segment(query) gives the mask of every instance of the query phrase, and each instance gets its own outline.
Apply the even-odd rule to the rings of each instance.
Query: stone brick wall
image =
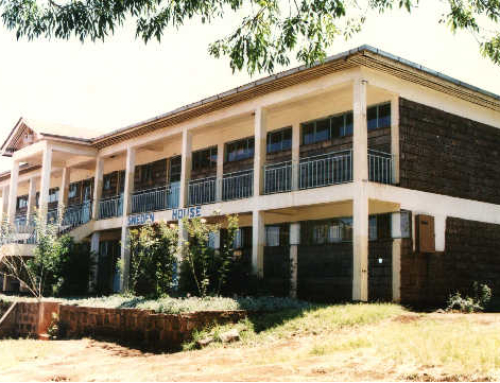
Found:
[[[370,241],[369,244],[369,253],[368,266],[369,270],[368,287],[369,300],[388,301],[392,300],[392,253],[393,239],[388,240]]]
[[[413,253],[411,240],[405,239],[402,244],[401,259],[401,297],[403,302],[418,305],[438,305],[443,307],[449,295],[458,291],[471,294],[471,288],[474,281],[488,284],[492,289],[493,297],[500,298],[500,225],[489,224],[448,217],[446,223],[446,243],[444,252],[429,254]]]
[[[65,338],[98,337],[122,343],[155,349],[174,350],[180,348],[183,342],[190,339],[193,330],[200,330],[214,323],[224,324],[230,322],[237,322],[248,314],[244,311],[216,311],[176,314],[160,314],[150,310],[128,309],[113,309],[80,307],[60,304],[52,302],[18,302],[12,320],[12,326],[0,327],[0,336],[7,337],[33,337],[45,334],[52,321],[52,312],[58,312],[59,318],[60,337]]]
[[[184,341],[189,340],[194,329],[201,329],[213,323],[220,323],[235,322],[245,317],[246,313],[242,311],[203,312],[179,314],[157,314],[150,310],[93,308],[62,305],[60,309],[60,324],[65,338],[78,338],[87,336],[106,338],[124,343],[138,345],[149,348],[160,349],[178,349]]]
[[[400,186],[423,191],[500,204],[500,149],[500,129],[444,112],[440,110],[400,98]]]

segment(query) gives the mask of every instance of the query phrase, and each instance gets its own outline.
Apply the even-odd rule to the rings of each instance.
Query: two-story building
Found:
[[[307,299],[367,301],[377,299],[419,303],[443,302],[450,292],[470,286],[473,281],[485,282],[500,296],[500,97],[367,45],[326,59],[322,64],[285,71],[141,122],[97,137],[86,131],[40,125],[21,118],[1,147],[2,154],[13,158],[12,170],[0,175],[3,214],[20,231],[16,246],[4,245],[0,253],[5,256],[14,252],[29,255],[34,247],[30,232],[32,212],[37,208],[47,220],[58,221],[74,239],[89,241],[92,249],[99,254],[97,284],[100,293],[109,293],[125,287],[114,265],[121,256],[127,273],[129,254],[125,244],[129,229],[149,221],[177,221],[184,217],[202,216],[212,220],[214,211],[239,214],[241,227],[238,243],[253,272],[273,288],[269,293],[296,296]],[[3,290],[16,289],[12,281],[3,277]],[[64,206],[64,215],[56,209]]]

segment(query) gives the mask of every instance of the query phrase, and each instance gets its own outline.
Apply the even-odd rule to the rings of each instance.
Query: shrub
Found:
[[[460,292],[450,295],[447,302],[447,311],[452,311],[454,310],[467,313],[482,311],[485,309],[491,299],[492,295],[491,289],[485,284],[480,284],[477,282],[473,282],[473,297],[466,296],[462,296]]]
[[[157,298],[171,293],[175,285],[174,275],[178,245],[178,227],[175,225],[168,225],[164,222],[157,224],[147,224],[138,229],[131,230],[129,238],[129,244],[131,252],[130,277],[130,288],[134,294]]]
[[[219,295],[223,292],[227,292],[224,287],[228,284],[228,278],[235,277],[235,272],[237,269],[238,261],[235,257],[235,253],[233,245],[238,227],[238,217],[230,214],[227,218],[228,225],[224,236],[220,235],[220,249],[215,249],[209,246],[210,237],[211,233],[215,233],[222,229],[219,224],[208,224],[205,219],[195,218],[191,220],[184,220],[183,225],[188,235],[188,241],[183,243],[183,260],[180,270],[180,289],[185,293],[194,294],[203,297],[210,295]]]

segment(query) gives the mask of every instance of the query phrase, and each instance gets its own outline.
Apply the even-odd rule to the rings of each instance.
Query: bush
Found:
[[[130,289],[135,294],[155,298],[161,297],[170,294],[173,290],[175,286],[174,276],[176,260],[176,254],[178,250],[178,227],[175,225],[168,225],[165,223],[147,224],[138,229],[131,230],[129,238],[129,244],[131,252],[130,279]]]
[[[453,294],[448,298],[447,307],[447,311],[458,311],[468,313],[483,311],[486,307],[491,299],[492,295],[491,289],[485,284],[480,284],[477,282],[473,282],[473,297],[465,296],[463,297],[461,293],[457,292]]]
[[[184,220],[183,224],[187,232],[189,240],[183,243],[183,261],[180,268],[180,290],[185,293],[197,295],[204,297],[208,295],[219,295],[222,293],[229,293],[225,287],[228,286],[228,278],[235,278],[239,275],[238,270],[239,265],[238,260],[235,256],[234,245],[233,245],[238,227],[238,220],[237,216],[228,215],[227,218],[228,225],[224,235],[220,235],[220,248],[217,250],[209,246],[209,242],[210,234],[217,232],[222,229],[219,224],[208,224],[205,219],[195,218],[191,220]]]

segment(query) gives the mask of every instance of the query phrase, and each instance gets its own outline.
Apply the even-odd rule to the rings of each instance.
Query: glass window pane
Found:
[[[302,143],[305,145],[310,144],[314,142],[314,123],[308,123],[302,125]]]
[[[376,240],[377,238],[377,218],[376,216],[372,216],[370,217],[369,218],[369,240]]]
[[[282,150],[290,150],[292,146],[292,128],[287,128],[287,129],[283,131],[282,148]]]
[[[316,122],[316,130],[314,140],[314,142],[326,141],[326,140],[330,139],[330,119],[328,118],[329,119],[320,120]]]
[[[279,246],[280,244],[280,227],[278,226],[269,226],[267,227],[266,228],[266,246]]]
[[[328,242],[331,243],[336,243],[341,242],[342,238],[341,229],[339,222],[335,222],[330,225],[329,229],[328,238]]]
[[[345,241],[352,241],[352,218],[343,218],[341,219],[342,225],[342,240]]]
[[[341,116],[336,116],[331,118],[331,124],[332,128],[331,133],[332,138],[336,138],[341,136],[342,134],[343,136],[344,126],[344,115],[339,115]]]
[[[373,130],[377,128],[377,106],[375,106],[367,109],[367,120],[368,130]]]
[[[346,136],[352,135],[353,133],[353,114],[352,112],[348,112],[345,116],[345,127],[343,135]]]
[[[313,239],[313,244],[323,244],[326,242],[328,225],[323,224],[317,224],[313,226],[313,236],[312,241]]]
[[[388,102],[388,104],[384,104],[379,106],[378,127],[381,128],[390,127],[391,123],[391,106]]]

